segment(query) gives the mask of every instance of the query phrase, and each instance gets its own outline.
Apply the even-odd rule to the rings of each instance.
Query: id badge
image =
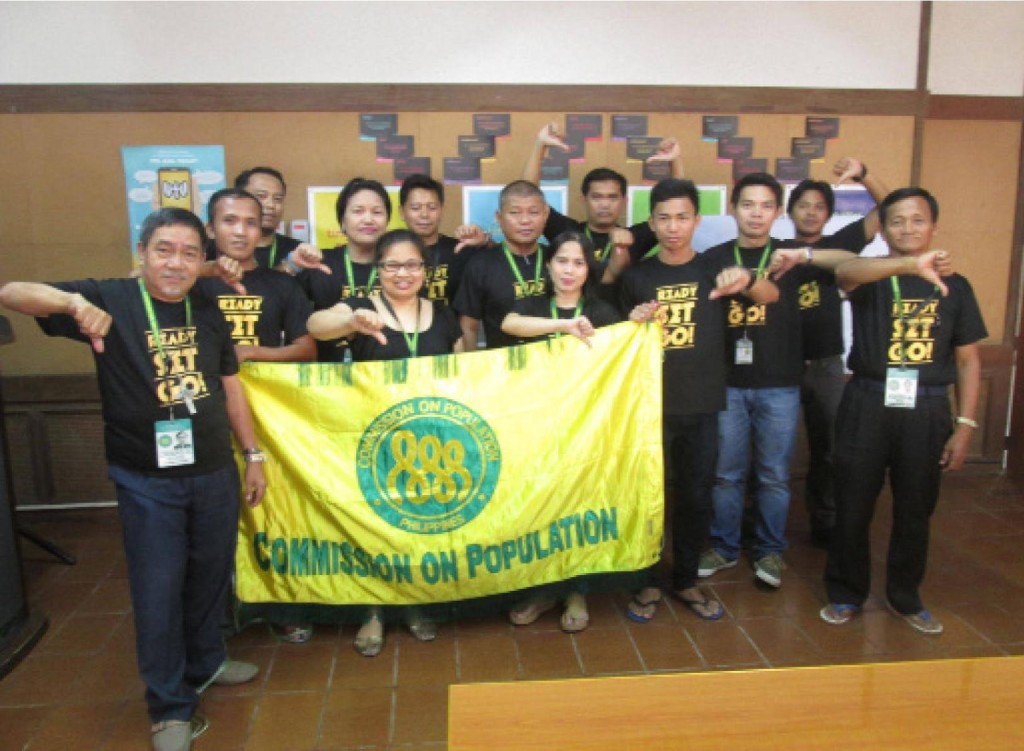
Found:
[[[753,347],[753,342],[745,336],[737,340],[735,348],[735,364],[740,365],[749,365],[753,363],[754,356]]]
[[[156,421],[154,425],[158,468],[167,468],[194,464],[195,458],[194,453],[193,432],[191,419]]]
[[[884,406],[889,407],[911,409],[915,408],[918,382],[918,370],[903,368],[888,368],[886,372],[886,385]]]

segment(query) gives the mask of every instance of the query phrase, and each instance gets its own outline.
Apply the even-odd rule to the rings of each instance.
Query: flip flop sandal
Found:
[[[680,592],[673,591],[673,595],[683,604],[701,619],[712,621],[716,621],[723,617],[725,610],[720,601],[707,597],[702,591],[702,599],[692,599],[684,597]]]
[[[662,602],[662,597],[659,592],[658,597],[652,600],[644,601],[640,600],[638,595],[634,595],[627,607],[626,614],[628,618],[638,623],[648,623],[653,619],[657,612],[657,606]],[[653,606],[649,615],[644,612]]]

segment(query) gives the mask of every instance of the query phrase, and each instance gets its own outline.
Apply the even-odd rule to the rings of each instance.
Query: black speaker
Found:
[[[4,407],[2,391],[0,389],[0,679],[10,671],[19,660],[27,654],[45,631],[48,620],[43,616],[30,614],[24,583],[23,570],[14,513],[13,487],[9,472],[9,457],[5,422],[3,418]],[[7,344],[13,341],[9,319],[0,315],[0,344]]]

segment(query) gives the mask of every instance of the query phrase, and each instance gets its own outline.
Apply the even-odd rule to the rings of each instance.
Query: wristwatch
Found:
[[[979,423],[972,419],[962,416],[958,416],[954,419],[956,423],[966,425],[972,428],[976,429],[979,427]]]
[[[242,452],[245,463],[262,463],[266,462],[266,456],[260,448],[246,448]]]

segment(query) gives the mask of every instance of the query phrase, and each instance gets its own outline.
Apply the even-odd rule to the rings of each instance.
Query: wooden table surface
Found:
[[[449,696],[449,751],[509,751],[617,749],[728,751],[794,751],[799,749],[895,751],[1024,750],[1024,657],[1006,657],[616,677],[551,681],[451,685]]]

